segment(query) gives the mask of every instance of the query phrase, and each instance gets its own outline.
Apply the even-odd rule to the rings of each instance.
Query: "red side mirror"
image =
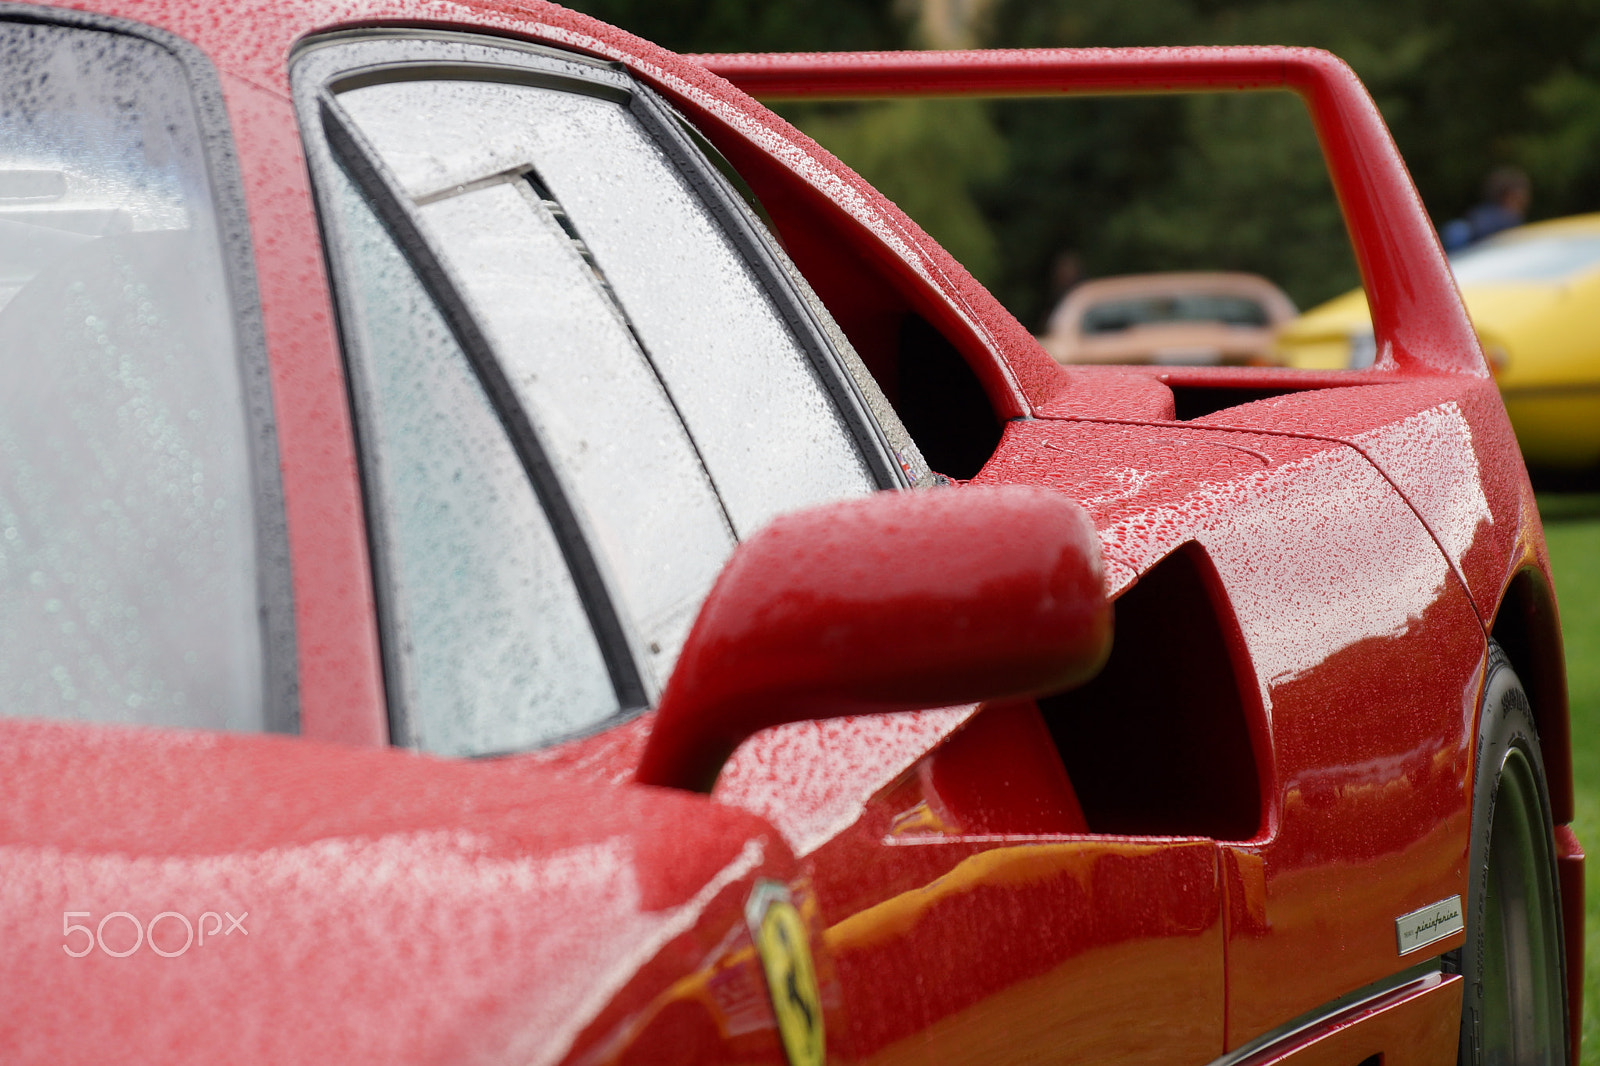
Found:
[[[637,777],[640,782],[709,792],[725,760],[744,739],[763,728],[795,721],[865,713],[899,711],[1053,693],[1090,679],[1103,665],[1111,645],[1111,611],[1103,589],[1098,539],[1082,508],[1047,490],[1009,486],[881,494],[785,515],[739,546],[706,599],[664,693]]]

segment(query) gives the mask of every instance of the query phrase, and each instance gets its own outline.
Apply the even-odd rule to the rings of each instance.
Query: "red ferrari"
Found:
[[[1429,222],[1375,107],[1347,67],[1326,53],[1283,48],[686,58],[537,0],[84,0],[73,5],[0,4],[0,1059],[20,1063],[1072,1063],[1523,1064],[1572,1062],[1581,1001],[1582,853],[1575,836],[1561,641],[1538,517],[1514,438]],[[1209,90],[1297,91],[1316,121],[1371,301],[1378,355],[1370,368],[1333,374],[1264,367],[1062,366],[903,213],[752,98]]]

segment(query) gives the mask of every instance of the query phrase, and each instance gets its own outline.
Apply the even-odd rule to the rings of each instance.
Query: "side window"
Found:
[[[874,489],[875,485],[855,442],[778,308],[674,161],[622,101],[557,88],[467,81],[430,80],[365,86],[339,94],[339,103],[392,168],[407,194],[425,205],[504,174],[522,178],[585,246],[597,276],[614,292],[633,332],[693,436],[739,535],[747,535],[781,512]],[[479,229],[432,223],[446,245],[471,243]],[[484,306],[492,318],[501,305]]]
[[[0,412],[0,715],[244,730],[293,728],[292,696],[269,699],[264,616],[281,574],[261,570],[268,509],[281,516],[275,473],[253,462],[253,443],[271,435],[250,423],[233,284],[242,284],[236,244],[224,245],[194,86],[174,51],[142,36],[67,26],[0,22]]]
[[[397,741],[455,755],[517,750],[568,737],[650,704],[666,682],[695,614],[737,539],[784,511],[904,483],[861,394],[782,268],[738,229],[748,221],[672,120],[621,72],[541,50],[394,37],[311,47],[294,65],[296,93],[328,225],[366,465]]]
[[[528,747],[612,716],[620,709],[604,660],[541,504],[470,362],[389,233],[345,174],[335,169],[326,174],[341,261],[343,327],[360,353],[358,402],[365,415],[369,501],[383,533],[379,553],[386,580],[377,583],[396,654],[390,664],[391,697],[406,710],[396,740],[445,755],[479,754]]]

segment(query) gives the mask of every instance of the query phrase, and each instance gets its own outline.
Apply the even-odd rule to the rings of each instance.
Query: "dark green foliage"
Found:
[[[1185,114],[1181,98],[1141,97],[1001,101],[990,105],[1006,141],[1027,148],[1017,151],[1005,177],[980,189],[978,194],[1006,252],[1001,275],[989,280],[993,289],[1026,326],[1040,330],[1056,296],[1053,263],[1063,251],[1077,254],[1084,277],[1102,276],[1150,269],[1126,248],[1103,241],[1107,222],[1129,205],[1129,191],[1160,188],[1174,172],[1182,150]]]
[[[1303,307],[1319,302],[1359,283],[1343,226],[1308,116],[1297,98],[1284,92],[1166,98],[1138,97],[1006,102],[994,105],[1009,141],[1031,149],[1001,180],[978,190],[1006,253],[1006,272],[993,283],[1022,321],[1040,326],[1050,307],[1052,262],[1064,249],[1077,252],[1087,277],[1162,270],[1244,270],[1271,276]]]
[[[1507,162],[1525,167],[1534,182],[1533,219],[1600,209],[1600,0],[1152,0],[1004,0],[989,43],[998,46],[1065,46],[1221,43],[1303,45],[1329,49],[1349,61],[1378,100],[1436,223],[1458,216],[1477,201],[1486,172]],[[1025,321],[1034,325],[1047,300],[1050,244],[1081,251],[1090,275],[1165,266],[1254,269],[1275,279],[1304,307],[1356,283],[1354,268],[1305,120],[1261,96],[1188,102],[1176,148],[1155,143],[1161,133],[1132,117],[1119,129],[1078,121],[1079,129],[1096,128],[1110,160],[1095,167],[1059,144],[1041,148],[1042,118],[1000,117],[1012,146],[1012,165],[1006,179],[980,192],[1011,263],[995,290]],[[1142,150],[1162,172],[1148,178],[1121,161]],[[1084,211],[1062,203],[1065,184],[1083,190]],[[1121,200],[1107,216],[1107,196]]]
[[[1251,270],[1274,278],[1302,307],[1330,298],[1358,283],[1341,217],[1307,111],[1297,97],[1287,93],[1192,96],[1184,100],[1184,133],[1169,176],[1147,195],[1127,203],[1105,226],[1104,243],[1128,257],[1129,265],[1159,264],[1166,268]]]
[[[785,106],[781,113],[848,164],[921,225],[979,279],[992,285],[1000,275],[1001,254],[992,220],[982,212],[970,193],[973,187],[1000,180],[1007,171],[1008,144],[990,121],[987,102],[971,100],[894,100],[860,105]]]
[[[1561,615],[1567,672],[1576,814],[1572,827],[1582,841],[1600,840],[1600,496],[1541,494],[1539,501]],[[1591,861],[1586,865],[1586,938],[1582,1066],[1600,1064],[1600,866]]]

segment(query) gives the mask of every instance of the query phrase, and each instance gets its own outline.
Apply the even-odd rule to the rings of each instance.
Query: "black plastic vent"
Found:
[[[1003,430],[975,373],[951,343],[922,317],[913,313],[903,319],[900,331],[894,400],[897,413],[934,471],[956,479],[971,479],[998,448]]]
[[[1147,836],[1198,836],[1237,841],[1255,837],[1263,818],[1259,779],[1245,707],[1225,633],[1236,628],[1211,561],[1192,542],[1161,561],[1115,603],[1115,642],[1110,659],[1100,675],[1084,687],[1039,702],[1091,832]]]
[[[1229,387],[1200,387],[1184,385],[1172,385],[1176,420],[1188,421],[1231,408],[1257,401],[1309,390],[1286,388]]]

